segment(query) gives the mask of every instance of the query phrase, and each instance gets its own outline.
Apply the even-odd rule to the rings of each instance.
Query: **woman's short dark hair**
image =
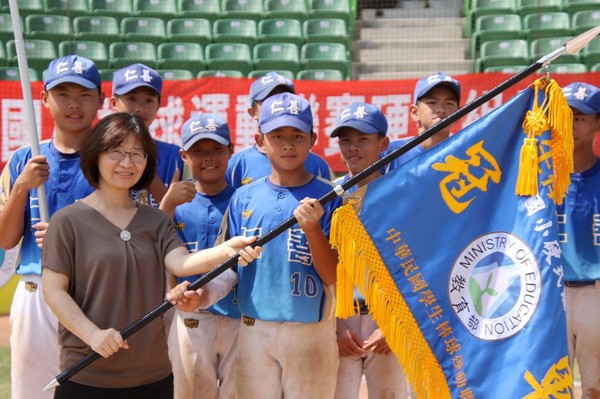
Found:
[[[145,169],[140,179],[131,189],[136,190],[144,189],[149,186],[155,175],[157,167],[157,152],[156,145],[148,130],[141,119],[137,116],[126,113],[113,113],[101,119],[94,127],[89,135],[84,142],[80,151],[81,168],[84,175],[92,187],[97,188],[100,174],[98,164],[98,159],[101,153],[115,147],[120,145],[132,136],[141,142],[143,149],[147,154],[147,161]]]

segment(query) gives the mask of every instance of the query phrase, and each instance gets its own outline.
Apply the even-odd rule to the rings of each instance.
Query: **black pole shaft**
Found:
[[[347,190],[361,181],[368,176],[374,173],[411,149],[457,121],[462,117],[533,73],[542,67],[542,63],[536,62],[521,71],[486,93],[456,111],[402,146],[398,148],[352,177],[341,185],[342,190]],[[166,301],[120,332],[123,338],[127,338],[164,313],[174,305]],[[237,263],[239,255],[237,254],[205,273],[198,279],[188,286],[189,290],[196,290],[202,287],[228,269],[234,267]],[[58,384],[67,380],[100,357],[98,353],[92,352],[60,373],[55,379]],[[251,246],[262,246],[298,222],[295,217],[291,217],[256,240]],[[336,190],[332,190],[318,200],[323,205],[331,201],[339,195]]]

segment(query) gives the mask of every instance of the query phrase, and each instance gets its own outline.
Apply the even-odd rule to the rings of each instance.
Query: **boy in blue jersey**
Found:
[[[113,75],[112,96],[110,100],[111,108],[118,112],[125,112],[137,115],[143,120],[146,127],[150,127],[154,120],[160,107],[162,91],[162,79],[156,71],[140,63],[136,63],[115,71]],[[155,139],[159,156],[159,161],[157,167],[157,173],[148,191],[133,191],[132,195],[136,201],[158,207],[167,190],[167,186],[175,179],[179,180],[179,174],[183,169],[183,163],[179,154],[179,146]]]
[[[234,154],[229,163],[227,175],[228,183],[237,188],[269,175],[271,171],[271,165],[267,156],[261,149],[259,145],[254,145]],[[274,72],[270,72],[253,82],[250,88],[250,106],[248,109],[248,113],[253,119],[258,120],[263,101],[273,95],[285,92],[295,93],[295,88],[292,81]],[[325,160],[315,153],[310,152],[306,161],[306,169],[314,175],[323,177],[329,180],[333,179],[333,173]],[[255,139],[260,135],[257,132]]]
[[[364,297],[356,289],[355,294],[357,316],[337,320],[337,338],[340,358],[335,399],[358,399],[363,374],[366,378],[369,398],[375,399],[394,398],[405,399],[409,396],[406,378],[398,359],[392,352],[376,323],[369,313]],[[332,138],[337,137],[341,154],[349,172],[335,182],[341,184],[360,172],[378,160],[380,153],[386,150],[389,145],[387,134],[388,124],[386,119],[379,108],[372,104],[361,102],[355,102],[341,112],[337,120],[337,126],[331,133]],[[347,191],[343,197],[344,203],[352,203],[358,213],[362,205],[362,199],[369,183],[382,175],[381,171],[377,171],[361,180],[358,184]]]
[[[422,133],[451,114],[458,110],[460,99],[460,85],[458,81],[442,72],[438,73],[421,78],[417,83],[414,90],[413,103],[410,107],[410,117],[417,123],[418,129],[418,135]],[[450,125],[394,160],[384,168],[386,172],[396,168],[441,142],[450,136],[451,130],[453,125]],[[412,139],[412,137],[392,141],[387,149],[381,156],[383,157]]]
[[[48,223],[40,221],[37,187],[44,183],[46,192],[49,217],[64,207],[90,194],[93,190],[81,172],[78,150],[92,128],[92,124],[103,102],[104,97],[101,91],[101,79],[96,66],[91,60],[75,55],[69,55],[52,61],[49,65],[41,95],[42,105],[49,110],[54,122],[54,137],[40,142],[40,155],[32,156],[30,146],[19,148],[11,156],[0,177],[0,246],[4,249],[12,248],[22,239],[20,257],[17,273],[21,276],[11,305],[11,397],[15,399],[52,398],[53,392],[42,392],[43,387],[59,373],[58,321],[43,300],[41,285],[41,250],[36,242],[42,240]]]
[[[217,115],[207,114],[196,114],[183,125],[181,132],[182,138],[181,157],[192,172],[195,181],[173,182],[159,207],[173,218],[178,232],[191,253],[214,246],[224,214],[235,189],[226,182],[225,177],[228,162],[233,152],[233,147],[227,122]],[[170,356],[173,368],[175,393],[175,399],[196,398],[217,399],[234,398],[233,370],[235,351],[235,343],[241,315],[235,301],[235,289],[213,306],[206,310],[187,312],[176,310],[169,335]],[[186,280],[193,283],[200,275],[177,279],[180,283]]]
[[[243,316],[239,331],[235,367],[236,397],[248,399],[262,398],[332,398],[334,394],[338,362],[338,352],[336,344],[333,287],[336,280],[337,252],[329,245],[328,236],[332,212],[341,204],[339,197],[322,207],[317,199],[333,189],[331,182],[308,172],[305,168],[305,161],[316,138],[312,130],[312,115],[309,101],[290,93],[282,93],[265,99],[259,118],[260,133],[256,142],[267,155],[271,163],[270,175],[238,189],[231,200],[219,239],[235,234],[262,236],[293,215],[299,223],[264,245],[261,257],[246,267],[238,267],[238,303]],[[169,300],[181,308],[194,308],[204,303],[198,291],[186,291],[186,284],[179,286],[168,295]]]
[[[558,207],[558,220],[561,231],[561,247],[564,270],[566,311],[570,358],[572,362],[577,361],[581,376],[582,398],[598,398],[600,391],[600,315],[598,304],[600,304],[600,162],[594,151],[593,146],[595,134],[600,132],[600,88],[589,84],[577,82],[564,87],[563,91],[573,112],[574,170],[568,192],[563,204]]]

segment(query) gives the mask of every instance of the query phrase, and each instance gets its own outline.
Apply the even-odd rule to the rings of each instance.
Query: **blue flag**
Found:
[[[531,109],[545,114],[544,93],[528,88],[502,106],[459,133],[368,185],[362,197],[362,207],[347,205],[337,211],[332,229],[332,241],[340,253],[338,272],[338,317],[351,316],[353,284],[358,286],[392,349],[398,356],[419,398],[544,399],[572,397],[572,374],[569,362],[563,296],[563,279],[554,200],[561,198],[555,190],[556,163],[551,150],[557,148],[550,131],[543,129],[529,137],[532,148],[536,150],[534,172],[539,193],[527,196],[516,196],[515,191],[520,170],[520,150],[527,135],[522,128],[524,119],[532,117]]]

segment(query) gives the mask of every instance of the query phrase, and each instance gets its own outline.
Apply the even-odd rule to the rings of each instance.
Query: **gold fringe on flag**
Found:
[[[450,390],[441,366],[422,333],[420,328],[409,307],[402,296],[370,237],[350,203],[337,209],[333,216],[330,235],[331,244],[338,249],[339,259],[337,273],[336,316],[342,318],[354,316],[354,285],[356,285],[365,298],[366,303],[373,318],[378,325],[391,349],[398,358],[418,399],[451,399]]]
[[[555,203],[560,205],[565,197],[570,181],[570,174],[573,170],[573,147],[572,124],[572,112],[560,87],[553,79],[541,78],[532,83],[535,91],[533,109],[527,112],[523,124],[523,130],[527,136],[521,149],[519,173],[515,190],[516,195],[529,196],[537,195],[539,191],[538,176],[540,172],[538,150],[538,138],[545,131],[550,129],[551,135],[550,145],[552,158],[554,185],[551,195]],[[545,98],[540,106],[539,102],[539,90],[544,90]]]

